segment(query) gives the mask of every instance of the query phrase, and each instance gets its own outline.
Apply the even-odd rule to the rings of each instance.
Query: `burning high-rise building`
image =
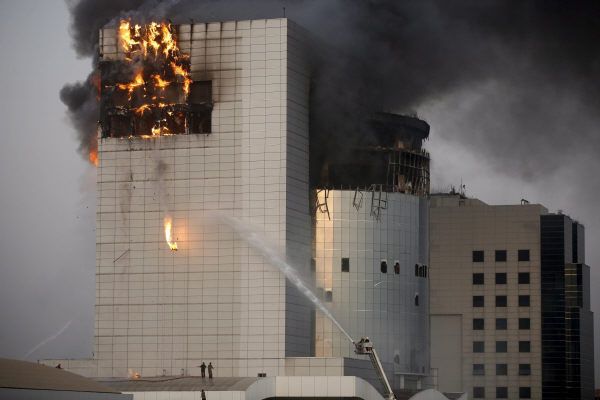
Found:
[[[416,118],[381,113],[370,117],[367,126],[371,139],[347,151],[348,162],[321,154],[318,164],[309,158],[309,34],[286,18],[277,19],[172,25],[165,23],[139,24],[126,20],[100,31],[99,94],[101,105],[97,153],[89,156],[98,162],[98,181],[95,351],[93,360],[61,361],[66,368],[92,377],[154,377],[164,375],[200,375],[200,363],[212,361],[218,377],[255,377],[261,375],[312,379],[312,396],[325,396],[379,398],[373,388],[355,375],[379,385],[367,360],[353,353],[354,345],[343,337],[337,327],[303,297],[292,280],[271,264],[286,259],[309,286],[315,286],[319,299],[329,307],[353,337],[370,336],[379,347],[384,368],[394,388],[418,388],[429,374],[428,327],[427,240],[429,177],[429,155],[421,148],[430,126]],[[309,164],[317,171],[318,180],[309,181]],[[311,395],[302,391],[288,396]]]

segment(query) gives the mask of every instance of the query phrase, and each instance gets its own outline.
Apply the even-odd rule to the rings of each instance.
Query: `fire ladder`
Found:
[[[358,342],[354,342],[356,354],[368,355],[372,364],[376,374],[383,387],[384,391],[384,397],[389,400],[397,400],[388,380],[376,351],[373,346],[368,337],[364,337]]]

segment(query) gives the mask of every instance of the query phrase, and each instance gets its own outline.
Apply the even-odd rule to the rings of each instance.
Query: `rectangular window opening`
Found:
[[[529,330],[530,328],[530,318],[519,318],[519,329],[522,330]]]
[[[496,308],[497,307],[507,307],[507,296],[502,296],[496,296],[495,301]]]
[[[498,284],[506,284],[507,282],[507,274],[505,273],[496,273],[495,276],[495,283]]]
[[[495,261],[498,262],[506,262],[507,260],[507,251],[505,250],[496,250],[495,253]]]
[[[499,376],[504,376],[508,375],[508,365],[506,364],[496,364],[496,375]]]
[[[473,330],[483,330],[484,328],[484,321],[486,321],[482,318],[474,318],[473,321]]]
[[[528,295],[519,295],[518,297],[518,301],[519,307],[529,307],[530,305],[530,296]]]
[[[484,296],[473,296],[473,300],[472,298],[473,303],[473,307],[484,307]]]
[[[349,272],[350,270],[350,262],[349,258],[342,258],[341,261],[341,271],[344,272]]]
[[[507,351],[507,341],[496,341],[496,353],[506,353]]]
[[[506,330],[507,328],[507,319],[505,318],[496,318],[496,330]]]
[[[188,99],[190,110],[190,133],[196,134],[211,133],[212,125],[212,111],[213,107],[212,94],[212,81],[195,81],[191,83]]]
[[[521,284],[529,284],[530,282],[530,273],[526,272],[522,272],[518,274],[518,283]]]
[[[484,273],[473,273],[472,278],[472,284],[475,285],[483,285],[484,283]]]
[[[484,376],[485,374],[485,365],[483,364],[473,364],[473,375],[476,376]]]
[[[522,249],[518,250],[518,261],[530,261],[530,253],[529,249]]]
[[[484,251],[482,250],[474,250],[472,253],[472,261],[475,262],[484,262]]]

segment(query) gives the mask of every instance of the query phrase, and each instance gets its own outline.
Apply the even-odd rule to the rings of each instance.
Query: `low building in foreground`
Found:
[[[432,196],[430,214],[430,294],[432,368],[437,370],[439,390],[446,392],[468,392],[473,399],[585,399],[593,397],[594,380],[593,347],[593,317],[590,307],[589,267],[585,263],[583,226],[566,215],[548,213],[547,209],[538,204],[530,204],[493,206],[476,199],[469,199],[457,194]]]

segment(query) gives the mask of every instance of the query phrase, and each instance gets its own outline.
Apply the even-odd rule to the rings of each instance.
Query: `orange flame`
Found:
[[[145,65],[150,64],[151,68],[139,68],[132,81],[124,83],[116,83],[117,88],[127,92],[129,103],[133,98],[135,92],[135,107],[130,104],[128,108],[138,116],[143,116],[146,112],[180,104],[186,101],[189,93],[192,80],[189,75],[189,65],[185,62],[189,56],[181,54],[171,25],[164,22],[160,23],[152,22],[146,25],[132,25],[130,20],[121,20],[118,31],[120,45],[124,52],[126,62],[138,65],[140,61]],[[155,125],[150,132],[142,132],[142,137],[152,137],[173,134],[165,125],[169,124],[176,115],[172,112],[166,112],[167,117],[156,121]],[[183,91],[183,102],[173,90],[166,91],[165,88],[176,84],[176,89]],[[164,115],[159,112],[152,115]],[[168,126],[180,126],[176,124]],[[173,100],[174,95],[177,100]]]
[[[98,156],[97,149],[91,149],[89,153],[89,162],[95,166],[97,167],[98,165]]]
[[[177,243],[173,241],[172,234],[172,219],[169,215],[164,218],[164,223],[165,237],[166,241],[170,247],[171,251],[176,251],[178,250]]]

